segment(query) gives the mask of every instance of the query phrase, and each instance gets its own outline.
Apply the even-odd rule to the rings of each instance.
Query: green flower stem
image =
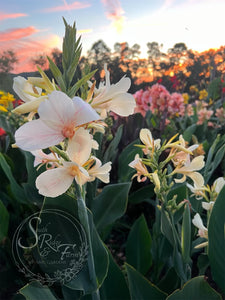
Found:
[[[100,297],[98,289],[97,280],[95,269],[93,253],[91,237],[91,235],[88,218],[87,208],[85,204],[84,197],[82,196],[82,192],[80,187],[76,182],[74,179],[74,184],[75,186],[77,199],[78,211],[79,219],[82,225],[83,225],[87,235],[87,237],[89,248],[89,253],[90,255],[88,261],[88,265],[90,278],[92,282],[95,287],[95,291],[93,292],[92,293],[92,300],[100,300]]]

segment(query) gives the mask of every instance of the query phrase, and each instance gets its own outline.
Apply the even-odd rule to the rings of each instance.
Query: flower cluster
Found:
[[[137,155],[135,156],[135,160],[128,165],[136,170],[138,172],[133,177],[137,177],[139,182],[144,181],[149,178],[156,187],[156,192],[160,198],[164,191],[170,189],[167,180],[177,174],[182,175],[182,178],[176,178],[173,180],[177,183],[185,182],[188,176],[191,179],[195,187],[202,188],[204,185],[204,178],[198,171],[204,167],[204,156],[202,155],[197,156],[192,159],[193,151],[198,148],[197,144],[191,146],[187,148],[186,143],[182,136],[180,136],[178,141],[174,142],[176,135],[167,142],[164,142],[161,147],[161,139],[154,140],[149,129],[141,129],[140,134],[140,139],[143,144],[137,146],[142,148],[143,152],[148,158],[141,158]],[[166,165],[171,161],[174,167],[173,171],[166,175]],[[168,152],[168,148],[170,151],[163,163],[158,160],[162,152]],[[152,172],[147,171],[149,166]],[[167,200],[165,199],[161,199],[162,202]]]
[[[135,112],[138,113],[139,111],[144,117],[149,109],[153,114],[160,115],[164,115],[168,118],[172,118],[179,115],[183,116],[185,112],[185,104],[183,96],[177,92],[170,94],[166,88],[162,85],[157,83],[150,88],[144,91],[142,89],[136,92],[134,95],[137,105]]]
[[[3,92],[5,91],[0,91],[0,111],[3,112],[7,112],[9,107],[11,103],[15,101],[15,99],[13,95],[9,93]]]
[[[40,194],[49,197],[56,197],[62,194],[68,190],[74,179],[78,185],[82,186],[87,182],[93,181],[96,177],[105,183],[109,183],[109,173],[111,169],[111,162],[108,162],[103,165],[99,159],[92,154],[92,149],[98,149],[98,144],[94,139],[94,132],[99,129],[102,131],[105,125],[100,116],[106,116],[108,112],[113,111],[123,116],[133,113],[135,105],[135,101],[131,94],[126,93],[130,86],[130,78],[122,78],[116,85],[110,85],[109,78],[109,73],[105,68],[106,76],[106,85],[102,84],[98,89],[94,89],[94,83],[91,87],[86,101],[76,96],[72,99],[58,89],[60,88],[53,82],[50,81],[42,70],[40,71],[42,78],[30,78],[16,77],[14,80],[14,89],[24,103],[16,108],[13,112],[20,113],[29,113],[28,121],[17,130],[15,134],[16,146],[26,151],[30,151],[35,157],[34,165],[39,167],[45,165],[47,169],[36,178],[36,185]]]

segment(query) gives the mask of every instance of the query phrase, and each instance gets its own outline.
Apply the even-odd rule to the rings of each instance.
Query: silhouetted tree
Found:
[[[18,62],[18,60],[14,51],[12,50],[6,50],[1,53],[3,54],[0,54],[0,72],[3,73],[8,73],[13,70],[14,66],[14,64]]]

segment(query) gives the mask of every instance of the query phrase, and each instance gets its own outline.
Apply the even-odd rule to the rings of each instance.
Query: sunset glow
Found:
[[[155,41],[163,45],[163,51],[165,52],[177,43],[182,42],[186,44],[189,49],[202,52],[211,48],[218,48],[225,45],[225,39],[223,33],[225,29],[224,18],[225,6],[225,2],[221,0],[210,1],[194,0],[162,0],[155,2],[142,0],[136,1],[115,0],[83,1],[63,0],[39,2],[33,2],[31,7],[27,6],[25,0],[18,1],[12,0],[9,7],[7,1],[1,4],[0,21],[1,26],[0,33],[0,47],[1,51],[10,49],[15,51],[19,61],[15,68],[14,72],[30,71],[36,68],[29,62],[36,56],[49,54],[53,48],[61,48],[64,29],[62,18],[63,16],[70,25],[75,21],[78,30],[78,34],[82,36],[82,40],[83,56],[89,50],[96,41],[103,40],[112,51],[115,43],[117,42],[121,43],[126,42],[131,46],[138,43],[141,47],[141,53],[140,58],[147,58],[147,43]]]

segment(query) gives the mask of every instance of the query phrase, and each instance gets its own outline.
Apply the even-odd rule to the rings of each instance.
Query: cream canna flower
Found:
[[[149,129],[143,128],[145,129],[141,129],[140,134],[140,139],[142,143],[146,146],[143,150],[144,154],[146,155],[152,153],[150,152],[154,152],[154,148],[159,149],[160,147],[161,140],[160,139],[154,140],[152,137],[151,131]]]
[[[61,142],[66,138],[71,139],[74,135],[76,127],[87,123],[99,119],[99,115],[91,108],[91,106],[78,97],[71,99],[65,94],[59,91],[54,91],[49,96],[49,100],[46,100],[40,104],[38,111],[40,118],[36,120],[33,120],[21,126],[15,133],[16,145],[24,150],[33,151],[33,150],[42,149],[59,144]]]
[[[87,181],[94,181],[96,177],[97,178],[101,180],[101,181],[105,183],[109,183],[109,173],[111,169],[111,162],[107,162],[106,164],[102,165],[101,161],[97,158],[93,156],[90,158],[93,159],[95,161],[95,165],[89,169],[88,168],[88,173],[90,177],[91,178]]]
[[[34,167],[35,167],[39,165],[50,164],[48,165],[54,166],[54,162],[55,163],[59,161],[59,157],[58,159],[57,154],[53,153],[48,154],[44,153],[40,148],[40,150],[32,151],[31,152],[34,156],[35,157],[34,162]]]
[[[134,113],[134,109],[136,105],[135,99],[132,94],[127,93],[128,89],[130,88],[131,82],[130,78],[123,77],[118,83],[114,84],[110,84],[110,74],[105,65],[104,67],[105,73],[105,78],[106,80],[105,85],[102,83],[100,83],[99,88],[94,90],[94,97],[90,103],[93,108],[104,118],[106,117],[108,112],[111,111],[121,116],[128,116]]]
[[[132,179],[136,177],[137,177],[137,181],[139,182],[143,182],[147,179],[147,175],[149,174],[147,169],[145,165],[142,162],[139,156],[139,154],[136,154],[135,157],[135,159],[128,165],[132,168],[136,169],[137,173],[138,174],[135,174],[132,178]]]
[[[36,182],[36,186],[41,194],[48,197],[56,197],[64,193],[68,190],[72,183],[74,179],[81,186],[91,179],[86,169],[83,167],[90,157],[92,145],[92,138],[88,131],[81,127],[75,133],[70,142],[68,146],[67,152],[68,156],[71,161],[64,161],[61,166],[53,169],[47,170],[37,177]]]
[[[28,113],[32,111],[37,111],[38,108],[41,102],[47,99],[47,95],[43,96],[41,95],[42,91],[42,89],[32,84],[27,80],[24,77],[18,76],[14,78],[13,88],[16,93],[25,103],[20,105],[13,110],[14,113],[20,113],[18,114]]]
[[[194,217],[192,221],[192,222],[198,229],[198,235],[203,238],[208,239],[208,230],[203,224],[203,222],[199,214],[197,213]],[[198,245],[194,248],[200,248],[204,247],[208,245],[208,241],[206,242]]]
[[[194,186],[193,186],[188,183],[186,184],[187,186],[190,190],[196,197],[197,201],[198,200],[202,199],[205,195],[205,191],[208,191],[208,188],[203,185],[204,186],[196,186],[194,183]]]
[[[204,179],[202,175],[196,171],[200,170],[204,167],[205,163],[204,160],[204,156],[197,156],[199,157],[195,157],[191,162],[187,162],[184,166],[179,168],[179,166],[174,169],[173,174],[179,173],[177,174],[181,174],[184,176],[180,179],[175,179],[175,182],[180,183],[184,182],[186,180],[186,176],[190,177],[193,181],[195,186],[197,187],[201,187],[204,186]]]
[[[218,177],[220,178],[217,178],[214,182],[212,186],[212,191],[215,191],[217,195],[219,194],[225,184],[225,179],[222,177]]]

